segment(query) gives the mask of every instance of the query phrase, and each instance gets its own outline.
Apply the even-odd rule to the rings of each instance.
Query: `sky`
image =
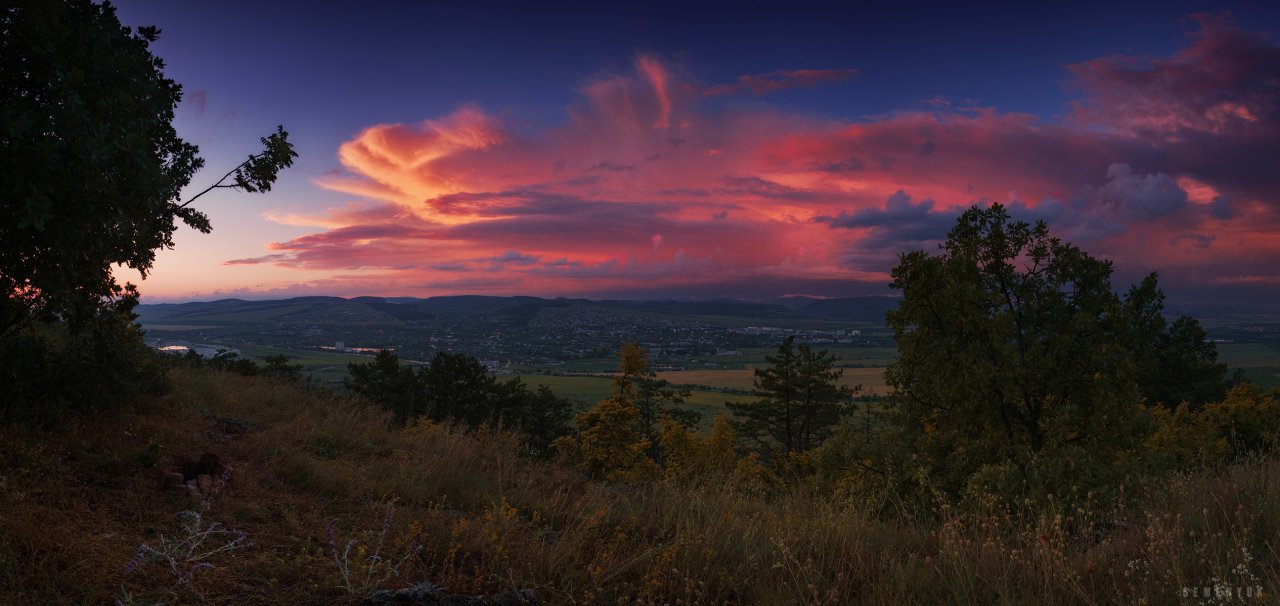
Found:
[[[347,296],[527,295],[602,298],[769,299],[790,294],[826,297],[891,294],[889,272],[903,251],[933,250],[965,207],[1002,203],[1019,219],[1047,221],[1051,233],[1115,263],[1117,290],[1155,270],[1171,300],[1188,302],[1275,301],[1280,281],[1280,8],[1263,3],[1197,3],[1013,5],[797,6],[769,3],[663,5],[658,3],[183,2],[125,0],[116,4],[124,25],[159,25],[162,37],[152,48],[186,92],[174,125],[208,162],[188,190],[197,193],[258,149],[258,139],[283,123],[301,156],[267,195],[218,190],[196,203],[214,222],[212,235],[183,228],[140,286],[144,302],[324,295]]]

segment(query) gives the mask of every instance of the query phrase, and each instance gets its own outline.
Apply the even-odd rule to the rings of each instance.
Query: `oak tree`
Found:
[[[1046,224],[1013,220],[1006,209],[997,203],[989,208],[972,207],[961,215],[936,254],[920,251],[904,253],[892,273],[892,287],[903,292],[898,307],[886,315],[899,349],[898,359],[887,369],[890,418],[897,430],[893,445],[900,447],[906,464],[898,468],[922,471],[934,486],[954,493],[968,490],[1004,494],[1043,493],[1115,485],[1142,456],[1141,440],[1148,431],[1142,396],[1160,391],[1150,382],[1161,374],[1161,356],[1183,349],[1189,350],[1187,364],[1199,368],[1213,359],[1194,320],[1178,320],[1170,333],[1162,319],[1163,298],[1153,273],[1122,296],[1112,290],[1112,264],[1050,235]]]

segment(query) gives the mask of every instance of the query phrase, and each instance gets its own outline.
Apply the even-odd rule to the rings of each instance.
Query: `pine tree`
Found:
[[[815,352],[807,345],[796,346],[794,337],[788,337],[781,344],[775,356],[766,357],[769,367],[755,369],[754,392],[760,399],[755,402],[731,402],[726,405],[739,418],[738,429],[743,435],[756,441],[767,448],[776,449],[784,456],[811,450],[832,434],[842,415],[846,413],[857,390],[838,385],[844,371],[834,368],[837,358],[826,350]]]

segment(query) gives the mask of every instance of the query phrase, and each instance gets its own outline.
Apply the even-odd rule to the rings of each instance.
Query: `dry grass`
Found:
[[[182,603],[199,602],[194,592],[174,585],[174,576],[153,562],[124,577],[122,570],[141,545],[178,532],[176,512],[201,506],[184,495],[157,489],[154,476],[172,454],[217,453],[236,467],[232,483],[201,513],[247,535],[251,546],[213,557],[191,584],[214,604],[353,604],[331,555],[325,528],[335,518],[340,542],[353,535],[372,551],[389,501],[396,506],[384,553],[402,554],[414,540],[425,548],[384,585],[400,587],[428,579],[455,592],[490,594],[517,587],[532,587],[553,604],[815,604],[880,603],[1037,604],[1178,603],[1183,589],[1215,584],[1280,590],[1276,543],[1280,527],[1280,463],[1270,460],[1180,478],[1133,496],[1131,504],[1106,512],[1056,512],[1051,504],[1012,513],[994,509],[959,511],[942,502],[933,514],[909,515],[857,491],[795,486],[773,496],[754,495],[716,481],[617,487],[592,483],[562,469],[517,458],[515,438],[494,432],[475,437],[430,424],[389,430],[384,414],[358,401],[261,379],[201,371],[178,371],[174,395],[113,415],[83,419],[52,434],[0,432],[0,602],[7,604],[103,604],[128,593]],[[220,441],[199,409],[251,422],[249,432]],[[367,563],[358,546],[351,553],[355,568]],[[1272,595],[1239,603],[1275,603]]]

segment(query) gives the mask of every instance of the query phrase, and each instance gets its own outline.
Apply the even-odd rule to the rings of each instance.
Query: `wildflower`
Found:
[[[126,565],[123,570],[123,576],[129,576],[140,565],[147,554],[151,552],[151,548],[147,545],[143,543],[139,548],[131,560]]]

